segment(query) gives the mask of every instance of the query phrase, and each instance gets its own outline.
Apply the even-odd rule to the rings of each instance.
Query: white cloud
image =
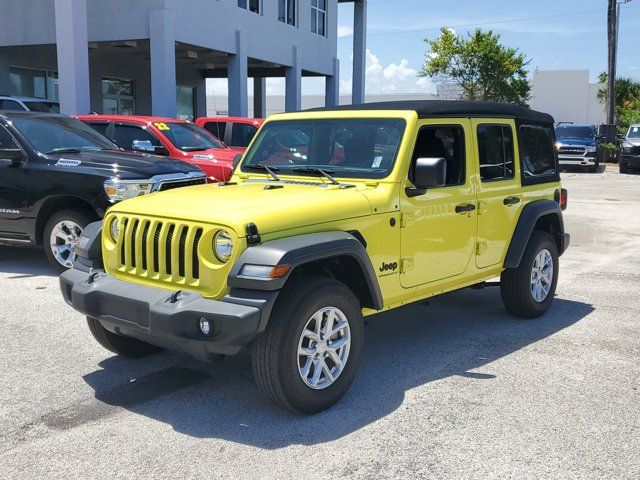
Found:
[[[436,89],[436,85],[431,79],[424,77],[417,77],[418,71],[410,65],[409,61],[403,58],[397,63],[393,62],[384,66],[377,55],[369,50],[367,50],[366,75],[366,88],[368,94],[399,93],[435,93]],[[350,79],[343,79],[341,82],[341,93],[350,93],[352,83]]]
[[[353,29],[351,26],[345,25],[339,25],[337,29],[337,34],[339,39],[344,37],[351,36],[353,33]]]

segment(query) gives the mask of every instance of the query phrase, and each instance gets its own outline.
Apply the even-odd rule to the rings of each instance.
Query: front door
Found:
[[[473,129],[476,139],[477,156],[480,164],[475,167],[479,170],[477,191],[478,199],[478,247],[476,262],[478,269],[496,265],[503,261],[523,204],[520,192],[520,174],[516,157],[515,124],[513,120],[488,120],[472,120]]]
[[[25,223],[24,219],[27,199],[26,188],[26,162],[16,163],[3,155],[3,151],[10,151],[19,149],[18,145],[4,126],[0,125],[0,238],[6,238],[17,239],[25,235]]]
[[[406,190],[401,193],[401,251],[402,257],[400,278],[403,287],[408,288],[460,275],[465,271],[474,252],[477,228],[476,197],[471,175],[474,171],[472,149],[471,121],[464,119],[438,120],[426,120],[421,123],[406,185],[411,186],[411,170],[416,159],[428,157],[445,158],[447,167],[446,186],[429,189],[423,195],[411,196]]]

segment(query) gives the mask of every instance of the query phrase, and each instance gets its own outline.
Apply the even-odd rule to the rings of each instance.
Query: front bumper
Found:
[[[558,158],[560,166],[594,166],[597,162],[597,158],[595,155],[591,156],[577,156],[565,155],[559,154]]]
[[[221,300],[204,299],[200,294],[189,292],[173,292],[123,281],[98,270],[92,275],[73,268],[60,275],[60,286],[65,301],[75,309],[87,316],[99,320],[106,329],[114,333],[130,337],[168,349],[184,353],[205,361],[212,360],[218,354],[235,354],[263,330],[278,292],[254,291],[233,289]],[[209,335],[204,335],[199,328],[200,318],[210,320],[213,329]]]
[[[633,155],[622,153],[621,152],[619,160],[619,163],[635,169],[640,168],[640,155]]]

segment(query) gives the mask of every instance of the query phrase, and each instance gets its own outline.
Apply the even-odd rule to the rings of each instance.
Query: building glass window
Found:
[[[311,28],[312,32],[326,37],[326,26],[327,4],[327,0],[311,0]]]
[[[250,11],[259,14],[261,13],[261,0],[238,0],[238,5],[239,7]]]
[[[131,115],[135,113],[135,94],[134,81],[121,79],[107,78],[102,79],[103,109],[103,114]]]
[[[185,120],[193,121],[196,115],[195,106],[196,106],[195,99],[195,87],[182,86],[178,85],[176,89],[177,107],[177,118]]]
[[[297,0],[279,0],[278,9],[278,17],[279,21],[286,23],[293,26],[297,25],[296,13],[297,9]]]
[[[57,72],[27,68],[17,67],[10,67],[9,77],[10,79],[10,94],[14,96],[19,96],[43,98],[54,101],[58,101],[58,76]]]

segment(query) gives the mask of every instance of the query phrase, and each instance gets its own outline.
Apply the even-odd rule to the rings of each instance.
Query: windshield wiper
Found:
[[[319,167],[314,167],[308,166],[310,167],[301,167],[292,169],[294,172],[305,173],[317,173],[328,179],[332,184],[337,185],[341,185],[334,177],[330,176],[336,172],[332,170],[326,170]]]
[[[206,147],[192,147],[184,146],[186,147],[182,147],[181,150],[187,152],[199,151],[203,151],[209,149]]]
[[[280,180],[279,176],[274,172],[280,169],[279,168],[274,166],[275,167],[271,167],[264,165],[253,163],[254,164],[249,164],[242,166],[245,168],[253,169],[258,170],[263,170],[275,180],[280,182]]]
[[[49,151],[45,152],[47,154],[68,153],[80,153],[83,151],[79,148],[56,148]]]

